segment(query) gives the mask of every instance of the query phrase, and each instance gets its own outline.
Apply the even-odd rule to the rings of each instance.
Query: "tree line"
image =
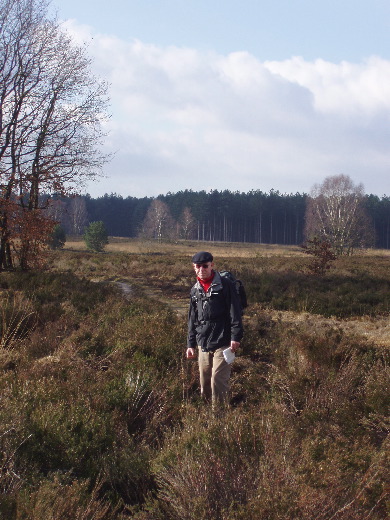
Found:
[[[268,244],[301,245],[305,240],[308,203],[313,199],[306,194],[284,194],[274,190],[267,193],[260,190],[252,190],[246,193],[214,190],[209,192],[186,190],[155,197],[123,197],[117,194],[107,194],[93,199],[90,195],[73,198],[57,198],[56,204],[50,205],[53,216],[69,234],[81,234],[88,223],[102,220],[110,236],[132,237],[145,236],[157,239],[188,239],[206,241],[247,242]],[[378,248],[390,249],[390,196],[362,195],[362,204],[373,231],[371,245]]]

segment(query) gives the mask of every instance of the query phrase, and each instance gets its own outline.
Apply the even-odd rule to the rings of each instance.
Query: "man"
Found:
[[[212,253],[201,251],[192,256],[192,261],[197,280],[190,293],[190,303],[188,323],[188,335],[187,358],[195,358],[197,349],[200,375],[201,395],[207,400],[212,400],[213,403],[226,401],[228,396],[231,367],[224,358],[223,351],[228,348],[234,353],[238,350],[243,335],[242,316],[241,307],[236,290],[232,282],[215,271]]]

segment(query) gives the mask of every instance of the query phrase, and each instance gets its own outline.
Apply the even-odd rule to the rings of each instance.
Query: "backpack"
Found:
[[[235,278],[235,276],[230,272],[225,270],[223,271],[219,271],[221,278],[229,279],[233,284],[235,286],[238,297],[241,306],[241,310],[243,314],[244,309],[248,306],[246,293],[245,288],[241,280]]]

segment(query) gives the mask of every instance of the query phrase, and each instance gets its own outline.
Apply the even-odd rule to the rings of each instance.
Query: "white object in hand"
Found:
[[[235,354],[231,349],[230,347],[223,351],[223,355],[227,363],[230,364],[235,360]]]

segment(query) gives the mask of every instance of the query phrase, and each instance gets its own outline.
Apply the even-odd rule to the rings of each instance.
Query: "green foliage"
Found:
[[[50,249],[56,250],[57,249],[61,249],[64,247],[66,240],[66,235],[64,229],[60,226],[62,225],[57,224],[54,228],[49,240],[48,244]]]
[[[84,235],[84,239],[87,246],[89,250],[96,252],[103,252],[104,248],[108,243],[108,236],[106,228],[102,221],[96,221],[90,223],[86,229]]]

